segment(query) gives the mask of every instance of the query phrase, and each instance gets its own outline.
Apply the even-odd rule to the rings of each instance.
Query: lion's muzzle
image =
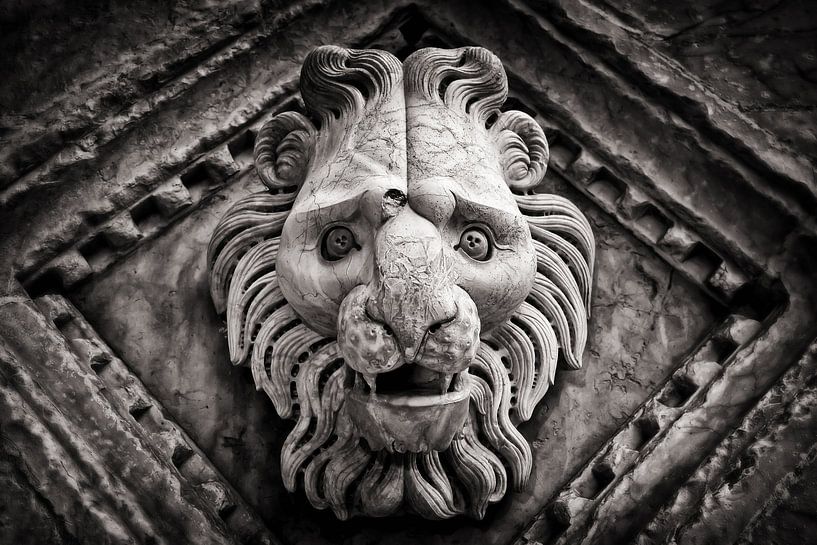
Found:
[[[354,288],[341,304],[338,321],[338,342],[346,363],[356,374],[347,410],[372,448],[403,451],[445,450],[461,427],[467,414],[469,384],[467,370],[479,346],[480,322],[475,303],[465,291],[457,285],[450,254],[436,226],[407,206],[385,222],[375,237],[374,274],[371,282]]]

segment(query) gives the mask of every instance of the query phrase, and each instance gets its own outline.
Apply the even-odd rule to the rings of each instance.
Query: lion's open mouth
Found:
[[[434,398],[442,402],[441,396],[451,393],[464,392],[465,386],[467,371],[459,373],[444,373],[431,370],[415,364],[404,365],[393,371],[372,375],[365,375],[356,371],[354,373],[354,391],[364,394],[375,394],[396,401],[401,398],[418,398]]]
[[[427,369],[415,364],[407,364],[393,371],[374,375],[365,375],[356,371],[352,371],[353,383],[348,385],[350,389],[346,406],[348,412],[362,436],[373,450],[385,449],[394,452],[421,452],[445,450],[462,427],[468,412],[469,390],[469,378],[467,370],[457,373],[443,373]]]

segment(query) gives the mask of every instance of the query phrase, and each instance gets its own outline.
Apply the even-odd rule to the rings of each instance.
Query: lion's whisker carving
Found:
[[[531,473],[532,452],[515,425],[529,418],[554,381],[557,365],[578,369],[586,340],[595,245],[590,225],[575,205],[556,195],[529,194],[545,173],[549,149],[540,126],[523,112],[499,112],[507,94],[507,80],[499,60],[483,48],[421,49],[402,63],[386,52],[349,50],[330,46],[317,49],[305,60],[300,87],[308,111],[321,121],[319,130],[305,115],[289,112],[274,117],[259,131],[255,151],[257,172],[267,190],[244,197],[229,210],[216,229],[208,250],[212,298],[218,311],[226,313],[228,344],[231,362],[250,366],[257,388],[267,393],[280,417],[296,419],[281,452],[282,481],[290,491],[302,487],[315,508],[331,508],[338,518],[413,512],[428,518],[447,518],[461,514],[479,518],[506,493],[509,481],[519,490]]]

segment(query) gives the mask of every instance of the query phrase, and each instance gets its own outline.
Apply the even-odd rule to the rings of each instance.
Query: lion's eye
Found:
[[[490,258],[491,250],[491,241],[487,234],[483,229],[476,227],[470,227],[462,233],[459,244],[459,248],[465,252],[470,257],[478,261],[485,261]]]
[[[325,235],[322,244],[322,253],[324,258],[330,261],[338,260],[349,254],[357,245],[354,235],[351,230],[345,227],[340,226],[330,229]]]

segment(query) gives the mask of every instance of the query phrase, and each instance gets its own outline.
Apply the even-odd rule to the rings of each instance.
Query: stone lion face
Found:
[[[544,175],[548,152],[542,129],[524,113],[499,111],[508,89],[500,61],[482,48],[420,50],[401,63],[386,52],[328,47],[317,48],[304,62],[301,85],[304,102],[321,127],[299,114],[283,113],[264,125],[256,140],[256,166],[269,191],[251,195],[233,206],[217,228],[210,245],[211,289],[217,308],[227,312],[228,340],[233,364],[250,363],[257,386],[270,396],[280,416],[298,419],[282,451],[283,480],[290,491],[302,484],[313,506],[332,509],[340,519],[356,514],[380,516],[406,511],[437,519],[465,513],[481,519],[487,506],[505,495],[509,469],[515,486],[523,487],[531,468],[531,452],[514,424],[527,419],[552,382],[560,352],[565,365],[578,368],[584,346],[593,257],[592,232],[574,205],[557,196],[524,194]]]

